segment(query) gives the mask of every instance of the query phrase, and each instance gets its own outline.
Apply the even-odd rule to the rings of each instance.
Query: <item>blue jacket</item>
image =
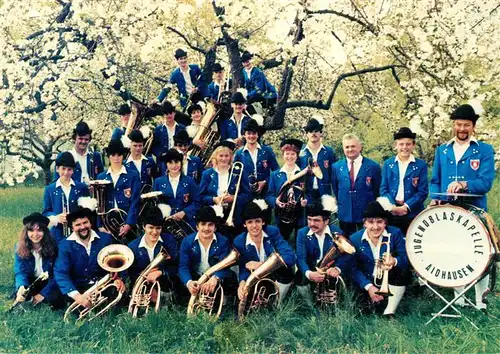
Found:
[[[304,276],[307,271],[316,271],[316,268],[321,260],[320,257],[320,249],[317,237],[314,234],[308,235],[310,229],[306,226],[298,231],[296,242],[297,265],[299,270]],[[352,255],[342,254],[331,267],[337,267],[341,269],[342,274],[349,274],[350,271]],[[334,243],[332,237],[326,235],[323,245],[323,258]],[[342,231],[337,226],[333,225],[329,225],[331,232],[342,234]]]
[[[275,226],[268,225],[264,227],[263,231],[267,236],[264,235],[263,242],[263,246],[265,251],[266,259],[275,251],[283,258],[288,268],[293,268],[296,262],[296,256],[293,250],[286,240],[284,240],[280,233],[279,229]],[[239,262],[239,281],[246,280],[250,274],[250,271],[246,268],[246,264],[251,261],[259,262],[258,250],[251,244],[246,245],[246,240],[248,232],[243,232],[234,239],[234,246],[240,254]]]
[[[323,178],[320,180],[318,180],[318,188],[321,195],[328,194],[333,196],[332,187],[332,166],[337,160],[334,152],[332,148],[328,146],[323,146],[318,154],[318,158],[317,162],[323,174]],[[299,157],[299,165],[301,169],[305,168],[308,165],[309,159],[313,159],[313,156],[305,144],[305,147],[301,151]],[[307,190],[313,190],[313,183],[314,175],[308,173],[306,180],[306,186]]]
[[[200,185],[200,194],[203,205],[214,205],[213,198],[218,196],[217,192],[218,188],[218,174],[214,168],[206,169],[202,174],[202,177]],[[235,213],[235,225],[242,225],[242,220],[241,215],[245,204],[251,199],[249,188],[248,176],[242,171],[243,173],[240,184],[239,193],[236,200]],[[228,191],[229,195],[234,195],[236,188],[238,178],[235,176],[231,176]]]
[[[163,124],[159,124],[161,125],[156,126],[153,133],[154,134],[152,146],[152,152],[154,156],[158,159],[161,155],[163,153],[167,152],[169,149],[175,147],[169,145],[168,132],[168,128]],[[176,123],[174,131],[174,135],[180,131],[185,129],[184,125]]]
[[[64,207],[66,207],[68,212],[72,212],[79,209],[77,202],[80,197],[89,196],[89,190],[86,184],[76,182],[71,188],[69,196],[69,200],[67,200],[61,187],[60,186],[56,187],[57,181],[45,187],[43,203],[44,203],[42,215],[49,217],[63,213],[63,199],[64,201]],[[59,224],[50,228],[50,232],[58,244],[64,238],[63,224]]]
[[[14,267],[15,279],[15,289],[18,290],[22,285],[27,289],[36,278],[34,273],[35,267],[35,258],[31,253],[28,258],[21,258],[17,252],[17,243],[15,249]],[[42,268],[44,272],[48,272],[49,276],[48,282],[39,293],[45,298],[49,298],[54,291],[58,291],[58,287],[54,277],[54,270],[53,272],[55,258],[50,258],[42,257]]]
[[[193,234],[186,236],[181,243],[179,255],[179,269],[178,273],[180,279],[183,284],[187,284],[189,280],[192,280],[193,276],[197,274],[197,270],[201,260],[201,252],[198,240],[195,240],[197,233],[193,233]],[[224,259],[230,253],[230,244],[228,239],[224,236],[216,232],[216,240],[213,241],[210,247],[208,261],[209,265],[212,266]],[[223,280],[228,273],[228,269],[224,269],[213,274]]]
[[[181,72],[180,68],[176,68],[171,74],[170,77],[169,82],[176,85],[179,93],[179,98],[182,108],[186,107],[189,101],[189,95],[186,89],[186,83],[184,77]],[[206,85],[204,80],[203,73],[199,66],[195,64],[189,64],[189,73],[191,81],[194,87],[197,87],[199,92],[202,94],[202,97],[206,97]],[[169,88],[163,88],[157,98],[158,101],[162,102],[169,93]]]
[[[193,178],[198,184],[200,180],[203,170],[203,166],[200,158],[196,156],[188,156],[187,159],[188,167],[186,176]],[[158,164],[159,176],[165,176],[167,172],[167,167],[165,162],[161,161]]]
[[[133,161],[129,161],[125,163],[127,170],[132,170],[139,174],[140,178],[141,187],[141,191],[148,192],[143,188],[148,185],[151,186],[153,185],[153,181],[157,173],[157,168],[156,164],[151,156],[147,157],[143,157],[141,167],[141,171],[139,172],[136,166]]]
[[[216,101],[218,100],[219,96],[220,89],[221,87],[213,82],[212,82],[208,85],[208,89],[207,96],[212,99]],[[233,88],[232,87],[232,79],[229,79],[229,89]],[[224,92],[224,88],[226,84],[226,81],[224,81],[223,90]]]
[[[467,181],[469,193],[484,195],[483,197],[471,199],[470,203],[487,211],[487,200],[486,193],[490,191],[495,177],[494,160],[494,151],[491,145],[481,142],[470,141],[470,145],[458,163],[456,164],[452,143],[443,144],[436,149],[430,187],[431,199],[447,199],[432,195],[432,193],[441,192],[446,192],[449,184],[455,181]]]
[[[364,228],[354,233],[350,238],[351,242],[355,248],[354,261],[352,277],[357,286],[362,289],[367,285],[374,282],[373,277],[373,272],[375,265],[375,261],[369,244],[367,240],[362,240],[365,230]],[[408,262],[405,245],[405,240],[402,233],[397,227],[387,226],[386,230],[390,235],[390,253],[397,261],[396,267],[402,270],[406,270],[408,267]],[[387,245],[381,245],[380,253],[381,257],[387,249]],[[380,236],[383,237],[383,242],[387,241],[387,236]]]
[[[108,273],[98,265],[97,260],[98,253],[105,247],[112,243],[112,238],[109,234],[97,232],[97,236],[91,244],[90,255],[87,254],[85,247],[73,240],[64,239],[59,245],[59,250],[54,269],[55,279],[63,295],[66,295],[72,291],[83,288],[105,276]]]
[[[98,174],[104,171],[103,160],[100,152],[94,151],[87,153],[87,169],[89,176],[91,180],[95,180]],[[72,179],[76,182],[82,182],[82,168],[77,160],[76,165],[73,171]],[[54,182],[60,177],[57,171],[54,169]]]
[[[248,100],[252,101],[259,98],[269,99],[277,97],[277,93],[276,89],[267,79],[264,74],[262,70],[256,67],[253,67],[249,78],[245,69],[242,70],[243,74],[244,86],[248,92],[247,97]]]
[[[256,175],[256,181],[269,181],[270,176],[272,171],[279,169],[279,165],[275,154],[270,146],[260,144],[260,147],[258,147],[257,160],[257,171],[255,171],[255,166],[248,150],[243,147],[243,148],[238,149],[234,156],[234,162],[238,161],[244,163],[244,171],[247,176]]]
[[[229,119],[221,120],[218,125],[220,132],[219,130],[221,136],[221,140],[233,139],[237,139],[239,136],[243,136],[244,129],[246,125],[251,118],[250,116],[243,115],[241,122],[240,131],[238,135],[238,126],[231,116]]]
[[[162,271],[163,275],[167,275],[171,279],[177,274],[178,253],[177,242],[173,236],[168,234],[163,233],[160,240],[157,243],[154,250],[154,258],[158,255],[162,246],[171,258],[161,263],[158,269]],[[134,261],[130,268],[127,271],[133,284],[140,274],[151,262],[146,248],[139,246],[144,236],[135,239],[127,245],[134,254]]]
[[[408,215],[411,219],[414,217],[424,209],[424,202],[428,195],[429,187],[428,189],[427,164],[422,159],[415,159],[415,162],[410,162],[407,168],[404,179],[404,201],[410,209]],[[380,196],[386,197],[394,204],[396,203],[395,198],[397,194],[399,186],[399,167],[395,157],[392,157],[384,162],[382,173],[382,182],[380,188]]]
[[[127,127],[118,127],[114,128],[112,133],[111,140],[120,139],[125,134],[126,128]]]
[[[131,170],[127,170],[126,173],[121,173],[114,188],[110,171],[99,174],[98,179],[103,180],[108,180],[112,182],[106,186],[106,211],[113,209],[115,205],[115,199],[119,209],[121,209],[127,213],[126,224],[133,226],[137,223],[137,219],[140,206],[140,191],[141,187],[139,174],[136,172]]]
[[[335,163],[333,167],[333,175],[332,182],[333,190],[337,199],[338,205],[338,217],[340,221],[354,223],[360,223],[363,219],[363,213],[368,203],[375,200],[379,196],[379,192],[381,180],[381,168],[376,162],[365,157],[363,157],[361,166],[355,181],[354,190],[351,191],[349,172],[346,159],[341,160]]]
[[[169,205],[172,209],[171,213],[172,215],[183,210],[186,214],[185,219],[191,226],[195,227],[195,217],[200,205],[200,196],[199,189],[195,181],[191,178],[181,174],[180,177],[175,198],[174,197],[173,190],[168,175],[160,177],[155,180],[153,190],[156,191],[160,191],[164,194],[160,197],[161,201]]]

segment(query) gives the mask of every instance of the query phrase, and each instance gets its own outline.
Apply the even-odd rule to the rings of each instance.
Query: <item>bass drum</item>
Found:
[[[409,261],[419,275],[429,282],[438,286],[451,288],[468,285],[483,275],[492,261],[494,253],[488,230],[481,218],[477,216],[477,208],[472,206],[461,207],[450,205],[432,207],[421,212],[412,222],[409,227],[406,238],[406,248]]]

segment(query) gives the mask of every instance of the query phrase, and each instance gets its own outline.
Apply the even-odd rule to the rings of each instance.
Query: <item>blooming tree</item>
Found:
[[[438,0],[340,0],[335,2],[320,0],[197,0],[159,1],[57,0],[48,2],[4,0],[0,8],[0,65],[2,76],[0,91],[0,144],[3,167],[0,171],[0,183],[22,182],[26,176],[43,169],[46,175],[57,152],[67,148],[73,127],[81,118],[95,125],[94,142],[97,147],[105,146],[116,120],[116,107],[125,100],[149,103],[166,84],[170,71],[176,66],[172,52],[179,47],[188,48],[191,62],[200,63],[209,81],[214,62],[218,61],[228,68],[237,83],[241,78],[240,55],[245,49],[255,53],[255,60],[279,91],[279,99],[273,116],[266,119],[266,126],[273,131],[285,127],[287,134],[298,135],[306,117],[321,110],[326,120],[328,138],[335,142],[346,131],[357,131],[366,142],[366,148],[381,152],[380,159],[389,153],[390,131],[407,124],[422,137],[419,146],[420,153],[430,160],[434,147],[449,136],[449,114],[453,107],[473,97],[487,109],[478,131],[485,140],[495,141],[499,127],[493,119],[497,112],[499,70],[499,6],[488,0],[457,0],[452,3]],[[275,139],[284,132],[269,135]]]

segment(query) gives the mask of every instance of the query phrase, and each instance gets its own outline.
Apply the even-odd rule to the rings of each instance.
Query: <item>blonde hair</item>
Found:
[[[353,133],[346,133],[342,138],[342,144],[343,144],[348,140],[356,140],[361,146],[361,141],[357,135]]]
[[[210,158],[210,161],[212,165],[212,167],[216,167],[218,163],[218,159],[217,158],[218,154],[226,150],[230,153],[231,157],[231,161],[232,160],[233,152],[231,149],[225,146],[218,146],[213,152]]]

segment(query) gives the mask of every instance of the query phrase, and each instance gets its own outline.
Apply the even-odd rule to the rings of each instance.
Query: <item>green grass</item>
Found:
[[[329,352],[431,352],[435,353],[452,352],[500,352],[498,334],[500,330],[500,297],[489,296],[491,318],[469,308],[463,311],[481,328],[477,331],[465,319],[438,319],[429,325],[425,325],[431,313],[440,310],[442,303],[428,293],[419,299],[407,297],[402,302],[398,318],[391,321],[372,315],[361,315],[355,305],[350,302],[345,303],[334,313],[321,313],[305,305],[295,292],[281,308],[271,313],[254,314],[239,324],[230,313],[223,320],[215,321],[205,316],[187,318],[183,307],[165,307],[157,314],[151,314],[145,318],[133,319],[125,312],[112,313],[91,323],[77,324],[63,324],[61,312],[54,312],[44,306],[24,312],[5,313],[12,301],[8,298],[13,289],[13,246],[20,228],[22,217],[33,211],[41,211],[43,190],[39,188],[0,189],[0,346],[0,352],[183,352],[272,352],[324,353]],[[500,217],[500,185],[498,179],[493,190],[490,194],[490,211],[498,222]]]

